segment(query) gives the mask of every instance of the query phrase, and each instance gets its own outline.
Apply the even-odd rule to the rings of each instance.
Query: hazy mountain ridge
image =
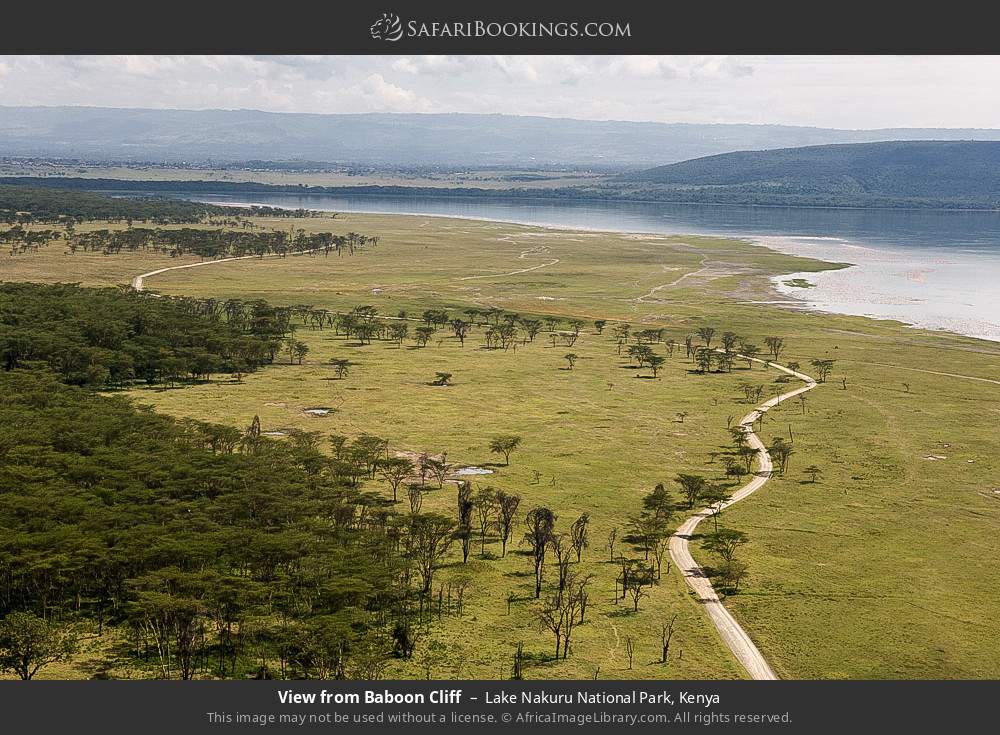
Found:
[[[593,188],[615,197],[745,204],[808,204],[830,206],[955,206],[1000,208],[1000,142],[974,141],[892,141],[875,143],[820,146],[763,151],[743,151],[696,159],[618,176]]]
[[[129,160],[198,161],[280,160],[303,159],[322,162],[425,166],[558,165],[636,167],[675,162],[728,152],[895,139],[1000,140],[1000,130],[944,129],[842,130],[773,125],[693,124],[581,120],[507,115],[378,113],[329,115],[238,110],[166,110],[72,107],[0,107],[0,155]]]

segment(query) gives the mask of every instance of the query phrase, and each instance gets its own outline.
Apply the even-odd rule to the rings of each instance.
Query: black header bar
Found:
[[[203,2],[73,4],[56,8],[44,3],[7,3],[3,13],[0,53],[155,53],[354,54],[671,54],[734,53],[747,54],[944,53],[1000,54],[1000,36],[979,10],[952,3],[930,11],[914,4],[899,8],[885,3],[753,2],[609,2],[605,3],[479,2],[380,0],[376,3],[312,2],[257,3],[216,1]]]

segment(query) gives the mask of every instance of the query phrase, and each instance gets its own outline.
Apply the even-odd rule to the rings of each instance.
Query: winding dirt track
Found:
[[[463,281],[470,280],[496,278],[510,276],[529,272],[554,265],[560,262],[560,259],[556,258],[551,261],[533,266],[504,273],[496,274],[471,275],[457,279]],[[538,247],[521,252],[517,259],[524,259],[530,255],[538,255],[543,254],[549,250],[545,245],[540,248]]]
[[[250,259],[255,259],[259,260],[264,258],[281,257],[291,257],[316,252],[320,249],[317,248],[294,253],[282,254],[274,253],[262,255],[253,255],[223,258],[203,261],[195,263],[166,267],[158,269],[135,276],[132,280],[131,284],[133,289],[137,291],[143,291],[145,287],[145,281],[146,279],[169,271],[200,267],[227,262]]]
[[[747,444],[756,450],[759,468],[752,480],[734,493],[728,501],[702,509],[688,518],[670,539],[669,550],[674,563],[681,571],[687,584],[704,605],[711,621],[732,653],[754,680],[774,680],[778,677],[747,633],[722,603],[704,570],[694,561],[689,548],[689,541],[699,523],[725,508],[741,501],[763,486],[769,479],[772,469],[771,458],[764,444],[753,431],[753,425],[758,417],[783,401],[813,389],[818,385],[813,378],[772,362],[754,359],[754,362],[765,363],[804,381],[805,386],[772,398],[761,404],[739,421],[747,437]]]

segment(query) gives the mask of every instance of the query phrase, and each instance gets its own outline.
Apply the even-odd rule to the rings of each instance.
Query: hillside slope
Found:
[[[840,206],[942,206],[1000,208],[1000,143],[983,141],[895,141],[877,143],[821,146],[764,151],[744,151],[701,158],[618,176],[598,188],[608,196],[686,201],[763,204],[806,204]]]

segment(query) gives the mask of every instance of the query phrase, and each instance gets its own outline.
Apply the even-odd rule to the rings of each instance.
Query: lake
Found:
[[[255,194],[189,196],[200,201],[231,204],[244,203],[332,211],[437,215],[512,222],[540,226],[622,232],[717,235],[743,238],[783,252],[854,264],[851,268],[820,273],[788,274],[772,279],[779,292],[808,308],[837,313],[893,319],[924,328],[941,329],[1000,342],[1000,213],[927,210],[870,210],[719,206],[628,202],[578,202],[492,197],[488,199],[422,196],[405,197]],[[814,285],[806,289],[785,284],[797,277]]]

